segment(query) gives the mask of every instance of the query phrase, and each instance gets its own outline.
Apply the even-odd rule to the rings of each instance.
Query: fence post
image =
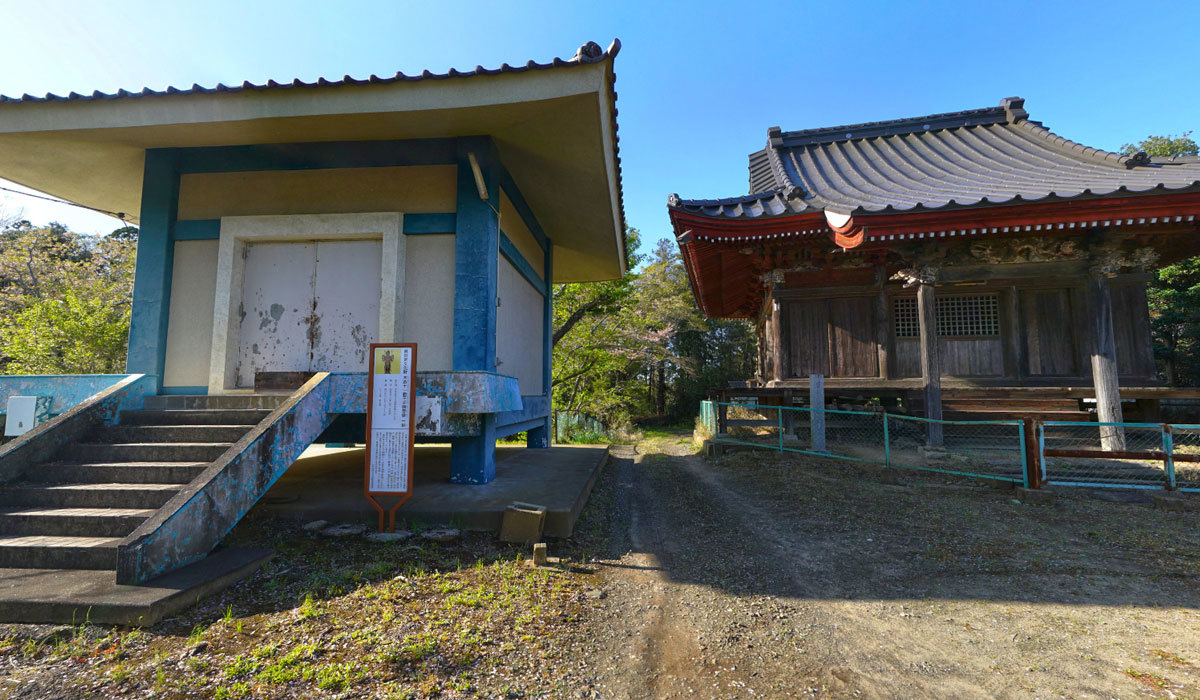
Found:
[[[1039,489],[1043,486],[1041,460],[1040,436],[1038,432],[1039,420],[1031,416],[1023,417],[1022,442],[1022,448],[1024,452],[1024,459],[1026,488]]]
[[[883,436],[885,455],[885,468],[891,468],[890,440],[889,431],[889,421],[886,409],[883,413]]]
[[[780,406],[777,410],[778,436],[779,450],[782,454],[784,447],[784,431],[783,410]]]
[[[1164,423],[1162,426],[1162,441],[1164,453],[1164,464],[1166,476],[1166,490],[1176,490],[1176,484],[1173,454],[1173,434],[1171,425]]]
[[[717,432],[715,437],[728,434],[728,407],[726,404],[727,397],[721,396],[722,400],[717,407]]]
[[[809,398],[810,412],[810,428],[813,452],[826,452],[824,378],[822,374],[810,374],[810,394]]]

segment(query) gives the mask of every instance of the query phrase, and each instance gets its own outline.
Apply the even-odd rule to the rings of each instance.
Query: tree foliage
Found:
[[[1197,142],[1191,138],[1192,131],[1187,131],[1177,136],[1170,135],[1160,136],[1153,135],[1135,144],[1127,144],[1123,145],[1120,152],[1125,155],[1133,155],[1139,152],[1143,152],[1152,157],[1196,156],[1200,151]]]
[[[56,223],[36,228],[27,221],[19,221],[0,231],[0,370],[7,374],[115,373],[124,369],[131,303],[136,240],[125,228],[108,237],[87,236],[75,233]]]
[[[1155,355],[1163,377],[1169,384],[1179,386],[1200,386],[1200,257],[1193,257],[1158,269],[1147,288]],[[1142,151],[1151,156],[1165,157],[1198,155],[1198,147],[1189,130],[1178,136],[1150,136],[1136,144],[1126,144],[1122,149],[1123,154],[1131,154]]]
[[[637,253],[641,235],[634,228],[627,232],[628,273],[619,280],[597,284],[560,285],[555,288],[554,400],[556,409],[587,414],[615,426],[639,419],[678,420],[693,416],[707,388],[733,379],[745,379],[752,371],[755,337],[746,322],[704,318],[694,303],[685,270],[674,242],[661,239],[650,254]]]

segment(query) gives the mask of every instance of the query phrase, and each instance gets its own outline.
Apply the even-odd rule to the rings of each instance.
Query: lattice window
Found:
[[[999,304],[997,295],[942,296],[936,299],[937,323],[937,332],[940,337],[985,336],[996,336],[1000,335]],[[893,315],[896,338],[919,338],[919,322],[916,298],[911,297],[893,299]]]
[[[895,334],[896,338],[912,338],[919,337],[919,323],[916,297],[901,297],[893,299],[893,314]]]
[[[943,337],[966,336],[999,336],[999,305],[997,295],[975,295],[937,298],[937,317],[938,335]]]

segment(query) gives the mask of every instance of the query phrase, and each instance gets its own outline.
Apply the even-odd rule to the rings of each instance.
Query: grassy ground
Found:
[[[517,562],[525,550],[498,544],[491,534],[465,533],[459,541],[440,545],[417,538],[398,544],[324,539],[285,522],[251,517],[230,536],[230,544],[273,547],[278,555],[252,577],[182,615],[145,630],[81,627],[12,626],[0,630],[0,696],[18,698],[133,697],[177,698],[394,697],[710,697],[1111,697],[1200,698],[1200,513],[1157,512],[1144,502],[1108,502],[1078,491],[1050,506],[1028,506],[970,479],[899,470],[885,479],[878,468],[800,455],[745,450],[713,461],[694,456],[691,436],[681,430],[643,431],[635,451],[625,446],[601,476],[571,540],[551,543],[552,554],[569,557],[571,564],[556,571],[535,570]]]
[[[0,634],[0,659],[6,661],[0,693],[8,697],[334,697],[349,693],[356,697],[521,697],[559,693],[576,681],[570,675],[539,674],[542,667],[563,668],[572,647],[559,639],[579,625],[586,609],[588,569],[577,565],[573,571],[534,570],[520,562],[521,550],[496,543],[493,535],[467,533],[456,543],[373,544],[357,538],[333,541],[272,520],[254,519],[243,522],[230,538],[230,544],[273,546],[278,555],[255,575],[186,614],[145,630],[125,630],[85,625],[74,628],[12,626]],[[570,544],[575,556],[587,556],[589,539],[584,533]]]

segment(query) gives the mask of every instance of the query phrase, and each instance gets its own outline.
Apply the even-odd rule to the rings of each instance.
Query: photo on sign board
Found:
[[[397,358],[391,348],[376,348],[375,353],[375,363],[374,368],[376,374],[389,374],[398,373],[393,371],[394,365],[398,371],[400,366],[395,365]]]

